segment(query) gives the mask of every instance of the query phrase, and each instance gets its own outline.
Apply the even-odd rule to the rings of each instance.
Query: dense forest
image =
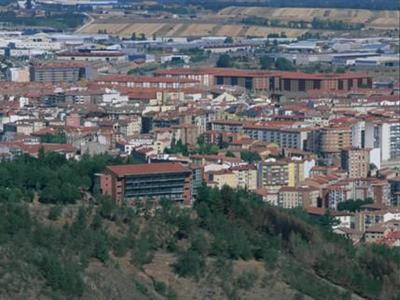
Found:
[[[85,157],[80,161],[69,161],[56,153],[42,154],[38,158],[22,157],[10,162],[0,162],[1,193],[0,200],[0,298],[38,298],[69,299],[74,298],[95,299],[99,297],[124,299],[124,293],[137,293],[136,299],[186,299],[180,290],[189,285],[200,294],[205,291],[201,284],[219,291],[218,299],[247,299],[255,293],[265,293],[282,282],[295,294],[294,299],[301,299],[305,295],[318,299],[350,299],[354,293],[369,299],[400,299],[400,250],[372,245],[353,246],[350,241],[331,232],[334,219],[328,214],[315,220],[301,210],[284,210],[266,205],[255,195],[244,190],[199,188],[197,200],[192,208],[181,208],[168,201],[140,203],[136,206],[117,206],[96,192],[95,176],[106,164],[126,162],[106,156]],[[179,285],[150,274],[149,266],[162,268],[167,256],[172,258],[167,266]],[[261,270],[248,268],[240,272],[234,271],[238,263],[262,266]],[[79,200],[86,190],[96,195],[95,201]],[[47,197],[45,190],[57,190],[56,197]],[[36,201],[29,195],[39,193],[42,203]],[[107,282],[113,280],[124,286],[107,286]],[[114,274],[103,282],[98,277]],[[69,192],[63,191],[63,185],[70,185]],[[64,194],[75,194],[66,201]],[[156,262],[161,255],[163,263]]]

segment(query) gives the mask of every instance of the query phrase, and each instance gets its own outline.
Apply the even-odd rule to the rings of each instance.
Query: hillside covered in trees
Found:
[[[255,195],[243,190],[201,188],[193,208],[180,208],[167,201],[162,201],[157,207],[151,202],[134,207],[116,206],[108,199],[98,195],[95,174],[110,163],[120,163],[124,161],[106,156],[85,157],[80,161],[69,161],[55,153],[41,153],[38,159],[24,156],[12,162],[0,162],[0,298],[11,299],[259,299],[394,299],[400,298],[400,251],[382,246],[360,245],[356,247],[349,241],[330,232],[332,217],[328,215],[313,220],[301,210],[284,210],[266,205]],[[87,198],[88,193],[95,195],[95,200]]]

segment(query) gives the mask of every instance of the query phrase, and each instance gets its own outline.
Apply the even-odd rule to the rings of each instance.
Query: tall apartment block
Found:
[[[367,121],[365,124],[365,147],[373,149],[379,149],[379,157],[381,162],[384,162],[392,160],[400,160],[400,120],[396,119],[389,119],[385,120],[381,120]]]
[[[349,178],[365,178],[368,176],[369,166],[370,159],[369,156],[370,149],[357,148],[349,147],[351,148],[346,148],[342,150],[341,157],[341,161],[342,169],[347,171]]]

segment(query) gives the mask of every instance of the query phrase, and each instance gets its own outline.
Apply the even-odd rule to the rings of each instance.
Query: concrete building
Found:
[[[153,163],[149,164],[123,165],[108,166],[103,174],[99,175],[102,194],[110,196],[115,201],[120,203],[123,201],[134,205],[135,201],[167,199],[173,201],[186,205],[190,205],[192,201],[192,185],[191,180],[192,172],[189,168],[185,167],[179,163]]]
[[[67,51],[61,52],[57,54],[57,59],[61,60],[74,61],[89,61],[118,62],[122,62],[127,61],[127,57],[124,53],[119,51],[97,50],[88,50],[84,50],[74,51]]]
[[[8,80],[16,82],[29,82],[30,80],[30,76],[29,67],[23,67],[19,68],[9,68],[7,71],[6,75]]]
[[[240,166],[236,166],[231,168],[232,172],[236,175],[237,181],[237,187],[243,188],[251,191],[255,191],[256,190],[258,186],[257,181],[257,168],[253,165],[242,165]]]
[[[205,174],[206,180],[205,180],[208,186],[213,187],[217,187],[220,189],[225,185],[230,187],[234,189],[238,187],[238,179],[236,175],[232,170],[227,169],[224,169],[220,170],[210,171]]]
[[[252,138],[270,143],[274,143],[278,145],[283,148],[292,148],[304,150],[310,129],[306,128],[293,128],[287,125],[283,124],[280,126],[274,125],[271,123],[267,122],[263,125],[251,124],[243,125],[243,132]]]
[[[324,127],[320,129],[313,131],[310,135],[310,137],[307,142],[308,142],[307,148],[312,151],[321,154],[324,159],[326,159],[329,164],[333,164],[340,165],[341,153],[342,149],[352,147],[352,131],[351,126],[339,125],[335,126]]]
[[[396,160],[400,159],[400,119],[386,119],[384,120],[377,120],[367,121],[365,124],[365,147],[373,149],[380,149],[380,158],[381,162],[392,160]]]
[[[69,63],[64,64],[55,64],[35,65],[31,66],[30,71],[30,81],[45,82],[76,82],[82,79],[90,79],[92,76],[92,72],[90,66],[85,66],[81,64]]]
[[[81,126],[81,119],[78,113],[72,113],[66,117],[65,120],[65,126],[68,127],[72,127],[77,128]]]
[[[289,182],[289,163],[282,160],[278,161],[274,159],[269,159],[260,163],[258,169],[259,173],[260,187],[283,186],[287,186]]]
[[[347,148],[342,150],[341,159],[342,169],[347,171],[349,178],[365,178],[368,176],[369,168],[369,161],[370,163],[369,155],[370,149],[355,148]]]
[[[305,208],[312,207],[317,207],[318,199],[320,195],[320,191],[316,188],[304,187],[283,187],[279,189],[278,198],[278,206],[285,208],[293,208],[301,206]]]
[[[122,75],[114,74],[112,75],[108,75],[102,76],[96,79],[96,83],[100,85],[111,86],[120,86],[132,88],[155,88],[164,89],[169,88],[173,89],[190,88],[197,87],[200,83],[196,80],[190,79],[168,78],[162,77],[144,76],[140,76]]]

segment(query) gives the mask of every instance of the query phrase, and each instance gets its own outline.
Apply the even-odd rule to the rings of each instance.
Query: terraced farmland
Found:
[[[151,37],[152,35],[169,37],[186,36],[184,37],[203,36],[209,35],[212,36],[259,36],[261,37],[266,36],[271,33],[278,33],[285,32],[288,37],[296,37],[304,33],[309,30],[303,29],[277,28],[258,26],[251,26],[239,24],[197,23],[172,23],[162,22],[158,23],[150,22],[125,22],[116,19],[115,21],[111,20],[107,20],[107,22],[97,21],[81,28],[79,32],[86,33],[91,33],[106,32],[109,34],[124,37],[129,37],[134,33],[139,34],[143,33],[147,37]]]
[[[278,8],[256,7],[228,7],[218,12],[218,15],[224,18],[229,17],[236,18],[253,16],[284,21],[305,21],[310,22],[315,18],[334,21],[342,21],[346,23],[361,23],[366,24],[367,27],[386,28],[399,28],[400,12],[398,11],[376,11],[360,9],[333,9],[311,8]]]

